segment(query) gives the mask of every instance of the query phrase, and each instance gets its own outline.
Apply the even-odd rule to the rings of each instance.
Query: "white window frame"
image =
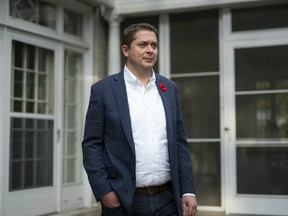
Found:
[[[5,49],[4,35],[5,33],[4,29],[0,24],[0,120],[1,118],[0,125],[0,158],[1,156],[0,165],[0,176],[5,176],[3,175],[5,167],[3,162],[4,154],[4,134],[5,125],[6,125],[4,120],[5,112],[4,100],[5,92],[5,83],[6,81],[4,71],[5,71],[5,67],[4,62],[6,62],[6,55],[4,55]],[[4,193],[5,189],[4,184],[4,179],[0,177],[0,215],[4,215],[4,210],[3,212],[4,206]],[[0,7],[0,9],[0,14],[2,11]],[[1,6],[2,2],[0,2]]]

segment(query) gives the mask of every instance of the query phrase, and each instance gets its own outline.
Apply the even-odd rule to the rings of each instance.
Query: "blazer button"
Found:
[[[132,175],[132,179],[135,180],[136,179],[135,175]]]

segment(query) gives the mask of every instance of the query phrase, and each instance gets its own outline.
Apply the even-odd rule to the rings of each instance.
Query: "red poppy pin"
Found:
[[[166,86],[162,83],[161,82],[159,86],[162,91],[166,91],[167,90]]]

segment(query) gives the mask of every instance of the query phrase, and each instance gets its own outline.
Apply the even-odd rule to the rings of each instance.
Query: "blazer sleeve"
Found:
[[[83,158],[83,164],[85,169],[88,176],[89,182],[95,197],[98,200],[106,193],[112,190],[112,188],[109,182],[108,177],[107,171],[105,170],[105,166],[103,157],[104,139],[104,110],[99,93],[96,88],[95,83],[91,88],[89,104],[86,116],[85,124],[84,133],[82,144]]]

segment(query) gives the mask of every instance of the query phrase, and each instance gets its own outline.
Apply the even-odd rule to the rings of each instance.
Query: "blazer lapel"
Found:
[[[162,79],[157,73],[156,75],[156,85],[157,87],[159,92],[162,99],[165,112],[166,120],[167,134],[168,144],[171,144],[173,139],[173,135],[172,131],[173,131],[172,111],[171,104],[168,91],[170,90],[166,89],[165,91],[160,88],[160,85],[161,83],[165,85],[166,86],[164,79]]]
[[[132,151],[135,156],[135,150],[133,137],[132,132],[131,122],[129,110],[126,88],[125,84],[123,71],[117,74],[119,75],[114,77],[115,81],[115,82],[112,86],[112,91],[113,89],[114,96],[122,125],[125,134]]]

